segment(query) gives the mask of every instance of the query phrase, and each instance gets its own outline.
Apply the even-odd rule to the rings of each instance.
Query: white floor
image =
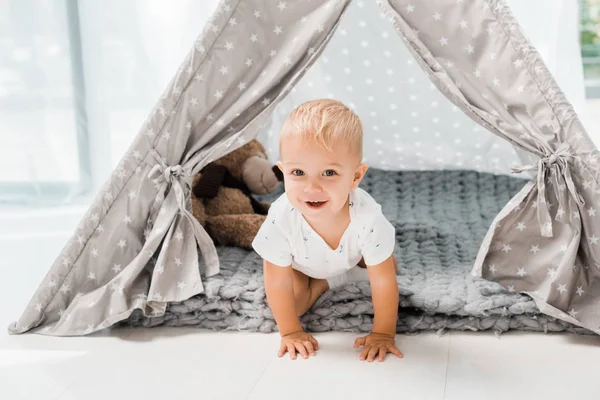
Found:
[[[317,356],[307,360],[276,357],[279,342],[277,334],[216,333],[193,329],[165,328],[109,331],[87,337],[57,338],[34,335],[8,336],[4,327],[18,317],[85,209],[59,210],[49,214],[18,215],[8,211],[0,214],[0,358],[0,399],[16,400],[173,399],[335,399],[400,398],[421,400],[430,399],[536,399],[553,400],[598,398],[600,336],[509,332],[497,337],[491,333],[453,332],[444,336],[428,333],[412,336],[397,335],[397,344],[406,357],[400,360],[390,355],[384,363],[358,361],[359,350],[351,348],[356,335],[339,333],[315,334],[321,348]],[[600,129],[600,101],[588,102],[594,134]]]
[[[307,360],[276,357],[279,337],[275,334],[215,333],[188,328],[154,328],[156,329],[118,330],[88,337],[57,338],[34,335],[0,337],[0,399],[92,400],[97,399],[329,399],[366,399],[376,394],[379,398],[434,399],[578,399],[597,398],[600,351],[600,338],[558,334],[507,333],[499,338],[487,333],[453,333],[440,337],[433,333],[414,336],[398,336],[397,341],[405,359],[389,358],[382,363],[358,361],[358,350],[352,348],[354,334],[330,333],[316,335],[322,348],[315,357]]]

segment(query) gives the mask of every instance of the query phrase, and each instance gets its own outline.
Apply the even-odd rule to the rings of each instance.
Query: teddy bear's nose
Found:
[[[276,165],[275,164],[272,168],[272,170],[276,177],[278,181],[283,181],[283,174],[279,167]]]

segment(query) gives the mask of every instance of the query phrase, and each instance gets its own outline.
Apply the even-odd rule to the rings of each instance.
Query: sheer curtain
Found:
[[[162,0],[112,0],[90,1],[54,0],[0,0],[0,203],[35,205],[83,204],[97,191],[121,157],[216,6],[218,0],[178,0],[169,2]]]
[[[103,183],[126,149],[216,6],[218,0],[112,0],[92,1],[58,0],[0,0],[0,203],[35,205],[85,204]],[[525,31],[539,50],[577,110],[584,112],[583,79],[578,40],[577,2],[570,0],[509,0],[509,4],[520,19]]]

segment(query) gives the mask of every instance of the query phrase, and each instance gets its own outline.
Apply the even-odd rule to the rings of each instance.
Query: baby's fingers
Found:
[[[314,337],[310,336],[309,335],[309,339],[312,344],[313,344],[314,350],[319,350],[319,346],[318,342]]]
[[[287,347],[286,345],[282,343],[280,346],[278,353],[278,357],[282,357],[285,353],[287,351]]]
[[[356,339],[354,343],[354,348],[357,348],[364,345],[366,341],[366,337],[360,337]]]
[[[369,345],[364,347],[360,354],[360,360],[364,360],[366,359],[370,349],[371,349],[371,345]]]
[[[300,343],[295,343],[295,346],[298,352],[304,359],[308,358],[308,353],[305,347],[304,343]]]
[[[294,344],[287,344],[287,349],[291,359],[294,360],[296,359],[296,350],[294,346]]]
[[[375,357],[376,357],[378,352],[379,352],[380,347],[374,345],[373,347],[372,345],[369,351],[367,361],[370,362],[374,361]]]
[[[385,347],[381,347],[379,350],[379,356],[378,358],[379,362],[383,362],[387,353],[387,351]]]
[[[313,345],[311,341],[308,340],[303,343],[310,356],[314,356],[315,354],[315,350]]]
[[[394,354],[400,358],[403,358],[403,354],[401,353],[399,349],[394,346],[391,345],[387,347],[389,352]]]

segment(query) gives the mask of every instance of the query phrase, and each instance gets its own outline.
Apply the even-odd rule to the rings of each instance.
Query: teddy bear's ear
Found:
[[[221,165],[210,163],[202,169],[200,178],[194,187],[193,190],[194,195],[199,198],[204,198],[211,199],[216,197],[220,186],[222,185],[227,173],[227,168]]]
[[[284,180],[283,173],[280,168],[276,165],[273,165],[272,170],[278,181],[282,182]]]

